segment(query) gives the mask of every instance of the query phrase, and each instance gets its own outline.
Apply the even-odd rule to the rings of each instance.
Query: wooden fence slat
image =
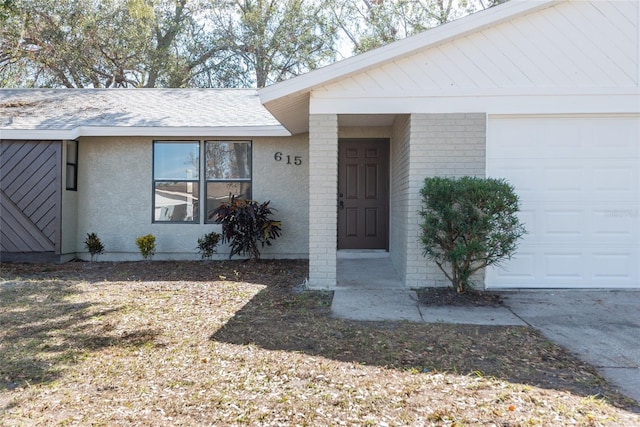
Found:
[[[0,251],[8,253],[23,252],[52,252],[59,253],[61,190],[61,160],[62,147],[60,141],[6,141],[0,141],[0,150],[2,157],[0,164],[0,210],[2,211],[0,241]]]

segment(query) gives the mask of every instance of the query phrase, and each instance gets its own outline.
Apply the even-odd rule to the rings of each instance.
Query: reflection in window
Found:
[[[66,141],[66,187],[65,185],[66,190],[77,191],[77,176],[78,154],[78,142],[74,140]]]
[[[161,142],[159,141],[154,143],[154,180],[199,180],[199,150],[200,144],[196,141],[174,142]]]
[[[199,157],[200,145],[198,141],[156,141],[154,145],[154,222],[199,222]]]
[[[251,182],[207,182],[207,213],[206,218],[209,219],[213,211],[223,202],[229,202],[232,195],[245,199],[251,199]]]
[[[199,217],[198,198],[198,182],[155,182],[154,213],[154,221],[168,221],[197,222]]]
[[[220,180],[251,179],[251,146],[249,142],[245,141],[207,141],[206,146],[206,174],[207,180]]]
[[[210,215],[223,201],[229,201],[232,195],[242,198],[251,199],[251,141],[207,141],[205,146],[206,196],[206,221],[211,222]]]

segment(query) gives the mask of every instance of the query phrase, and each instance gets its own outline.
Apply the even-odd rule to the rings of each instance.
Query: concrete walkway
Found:
[[[340,252],[338,259],[338,281],[332,304],[332,315],[341,318],[365,321],[379,321],[390,320],[432,323],[456,323],[486,325],[527,325],[538,329],[549,339],[575,353],[577,357],[595,367],[606,379],[619,388],[622,393],[640,402],[640,290],[613,291],[558,290],[506,291],[502,292],[506,307],[489,308],[477,307],[432,307],[420,306],[415,292],[404,287],[386,252]]]
[[[426,307],[419,304],[415,291],[406,288],[400,279],[386,251],[376,252],[339,251],[337,275],[338,281],[332,304],[332,313],[335,317],[368,321],[402,320],[431,323],[448,323],[490,325],[527,325],[506,307],[477,307],[472,310],[465,307]]]

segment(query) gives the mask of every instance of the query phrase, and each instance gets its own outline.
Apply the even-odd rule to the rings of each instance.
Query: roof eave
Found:
[[[81,137],[111,137],[115,136],[126,137],[245,137],[282,137],[292,135],[281,125],[267,125],[265,126],[230,126],[208,127],[106,127],[84,126],[68,129],[6,129],[0,130],[0,139],[10,140],[15,139],[51,139],[55,140],[74,139]]]

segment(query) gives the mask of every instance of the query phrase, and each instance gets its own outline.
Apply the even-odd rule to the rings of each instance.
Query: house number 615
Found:
[[[286,160],[286,164],[300,165],[302,164],[302,160],[301,156],[297,156],[285,155],[281,152],[276,152],[274,155],[274,160],[279,162],[284,160],[285,158]]]

